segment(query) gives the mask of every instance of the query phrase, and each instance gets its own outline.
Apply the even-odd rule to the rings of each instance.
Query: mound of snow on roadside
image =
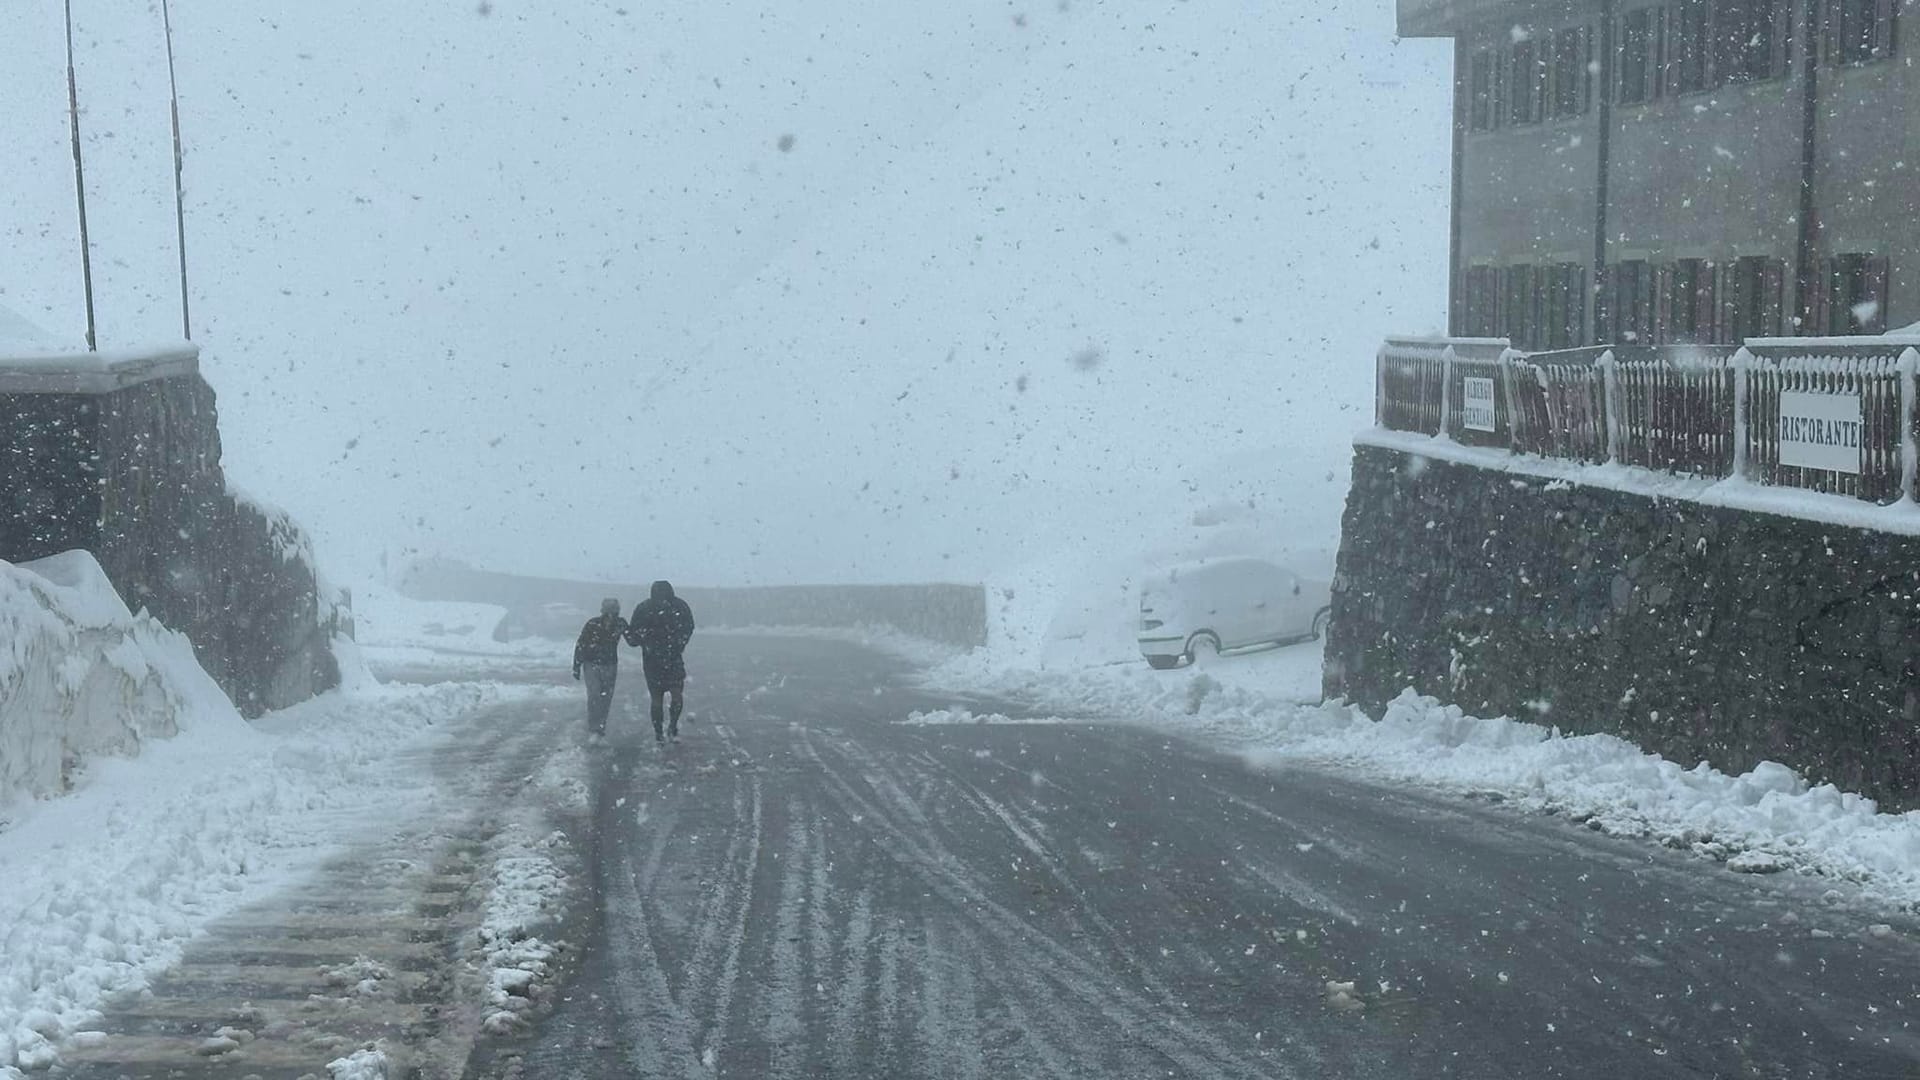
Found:
[[[1097,505],[1081,506],[1037,527],[1027,547],[1044,554],[987,578],[988,645],[977,658],[993,669],[1067,670],[1140,660],[1136,638],[1141,584],[1150,576],[1202,559],[1248,557],[1270,560],[1316,580],[1331,580],[1346,486],[1344,476],[1331,473],[1306,474],[1274,465],[1289,458],[1287,448],[1273,447],[1221,457],[1200,456],[1190,474],[1177,481],[1121,492]]]
[[[507,614],[507,609],[490,604],[415,600],[382,585],[364,583],[353,590],[356,636],[361,653],[371,662],[386,666],[416,665],[438,667],[483,665],[489,662],[566,662],[571,656],[571,643],[538,638],[525,638],[512,641],[498,640],[498,631]]]
[[[244,732],[244,723],[212,679],[200,668],[190,642],[145,613],[131,614],[92,555],[75,551],[23,565],[0,562],[0,821],[12,800],[56,795],[70,787],[89,761],[103,755],[135,756],[148,741],[173,737],[186,721],[231,732]]]
[[[1230,668],[1173,676],[1132,669],[987,673],[971,658],[929,673],[928,685],[952,691],[989,694],[1026,702],[1037,709],[1182,731],[1239,753],[1255,765],[1338,764],[1399,781],[1497,797],[1529,809],[1566,815],[1610,834],[1651,839],[1751,872],[1780,869],[1855,882],[1882,902],[1920,907],[1920,812],[1882,814],[1873,800],[1826,785],[1812,785],[1787,766],[1764,762],[1743,775],[1726,774],[1704,763],[1687,768],[1610,735],[1566,735],[1557,729],[1507,718],[1481,718],[1407,690],[1376,719],[1345,704],[1310,705],[1223,681]]]

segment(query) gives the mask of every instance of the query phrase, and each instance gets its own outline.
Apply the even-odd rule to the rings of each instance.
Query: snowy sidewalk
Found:
[[[272,895],[360,838],[433,813],[444,793],[406,764],[447,736],[453,720],[494,705],[551,698],[555,689],[464,681],[430,686],[360,686],[246,724],[231,715],[187,718],[178,737],[149,741],[136,759],[105,758],[88,763],[74,791],[64,797],[9,806],[13,818],[0,831],[0,1033],[0,1078],[52,1065],[60,1039],[87,1028],[109,996],[141,987],[180,958],[187,943],[215,920]]]
[[[1141,664],[1043,671],[997,669],[985,655],[962,656],[929,671],[926,685],[956,693],[988,695],[1028,702],[1040,713],[1135,724],[1183,734],[1239,754],[1255,765],[1336,765],[1386,779],[1499,799],[1530,811],[1561,814],[1612,835],[1650,839],[1709,858],[1741,872],[1790,872],[1855,884],[1872,904],[1910,911],[1920,907],[1920,812],[1882,814],[1872,800],[1825,785],[1813,786],[1785,766],[1766,763],[1739,777],[1699,764],[1689,768],[1647,753],[1625,740],[1605,735],[1567,736],[1550,727],[1504,718],[1480,719],[1409,690],[1376,719],[1351,706],[1314,703],[1318,667],[1302,667],[1310,647],[1247,664],[1225,659],[1203,671],[1153,672]],[[915,717],[916,722],[973,722],[979,718],[958,714]]]

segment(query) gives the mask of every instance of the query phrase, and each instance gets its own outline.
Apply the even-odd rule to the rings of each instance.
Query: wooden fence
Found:
[[[1920,431],[1915,369],[1920,369],[1920,338],[1760,339],[1745,347],[1591,348],[1525,355],[1491,339],[1393,339],[1380,351],[1377,413],[1381,426],[1475,445],[1590,464],[1615,463],[1680,475],[1744,478],[1755,483],[1835,494],[1886,505],[1914,497]]]

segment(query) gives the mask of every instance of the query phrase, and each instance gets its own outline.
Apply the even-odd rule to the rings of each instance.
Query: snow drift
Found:
[[[244,724],[224,694],[198,664],[190,641],[145,613],[131,613],[91,553],[74,551],[26,564],[0,563],[0,808],[19,798],[55,796],[70,787],[76,771],[90,758],[106,755],[134,756],[145,742],[177,735],[184,718],[201,724]]]

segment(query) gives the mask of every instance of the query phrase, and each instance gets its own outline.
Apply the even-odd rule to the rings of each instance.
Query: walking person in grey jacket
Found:
[[[590,736],[596,739],[604,736],[617,676],[618,647],[627,629],[627,622],[619,615],[620,605],[616,598],[603,599],[600,615],[585,624],[575,647],[572,669],[574,679],[584,681],[588,694],[587,720]]]

